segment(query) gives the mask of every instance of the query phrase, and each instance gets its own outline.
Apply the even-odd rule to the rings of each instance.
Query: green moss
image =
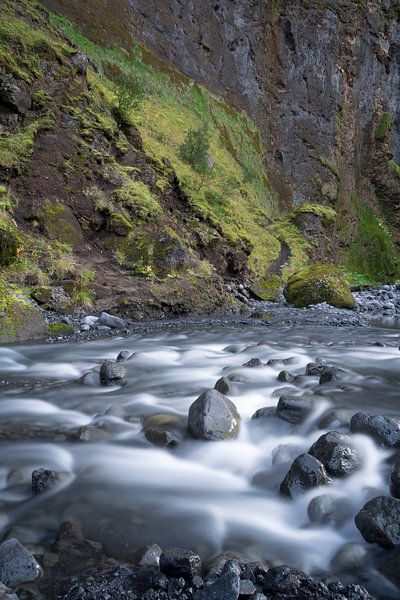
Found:
[[[318,158],[321,164],[329,170],[335,177],[339,182],[340,180],[340,174],[337,166],[328,159],[326,157],[320,156]]]
[[[67,336],[74,334],[75,330],[73,326],[68,324],[62,323],[53,323],[48,325],[48,330],[50,334],[57,335],[69,335]]]
[[[0,134],[0,166],[8,170],[19,166],[28,160],[33,150],[34,144],[34,138],[40,127],[40,121],[38,120],[31,123],[24,128],[20,129],[13,133]]]
[[[252,292],[258,299],[266,301],[273,301],[277,299],[280,289],[280,285],[281,281],[279,276],[277,274],[271,273],[261,278],[255,283],[252,285],[251,290]]]
[[[289,303],[293,304],[297,307],[305,307],[314,304],[325,302],[339,308],[355,309],[356,303],[348,287],[347,283],[339,269],[329,264],[320,263],[312,265],[295,273],[290,277],[284,290],[285,297]]]
[[[280,220],[272,224],[269,229],[276,238],[288,246],[290,253],[290,261],[288,265],[283,268],[282,275],[283,280],[285,281],[290,273],[303,267],[309,262],[309,258],[307,252],[311,247],[298,228],[289,217]],[[280,248],[279,244],[279,249],[275,257],[278,258]]]
[[[390,113],[384,112],[381,116],[377,126],[374,133],[375,139],[381,141],[385,139],[390,131],[392,124],[392,118]]]
[[[22,290],[17,286],[9,284],[4,278],[0,276],[0,342],[16,341],[30,339],[44,335],[45,331],[45,325],[41,312],[34,308]]]
[[[400,165],[398,164],[392,159],[393,160],[390,160],[388,165],[390,170],[396,177],[400,177]]]
[[[363,199],[354,194],[352,200],[357,212],[357,220],[352,240],[342,259],[344,266],[350,271],[365,277],[370,283],[383,283],[397,280],[400,274],[400,265],[397,250],[391,234],[384,222],[382,217],[374,213],[365,203]]]
[[[42,224],[49,238],[65,244],[69,244],[72,246],[78,245],[83,239],[82,232],[71,211],[61,203],[51,204],[47,202],[44,207],[42,215]]]
[[[324,225],[326,225],[336,222],[337,214],[335,210],[331,208],[324,205],[316,204],[307,204],[307,203],[299,206],[291,213],[291,217],[295,220],[298,215],[306,213],[310,213],[321,217]]]
[[[134,213],[138,218],[150,222],[156,220],[161,214],[161,208],[155,196],[145,184],[139,181],[127,180],[124,183],[122,187],[115,191],[113,195],[115,201]]]
[[[4,267],[9,265],[17,260],[18,254],[19,249],[21,245],[20,239],[15,230],[9,226],[5,223],[0,223],[0,266]]]
[[[110,219],[110,230],[122,236],[128,236],[132,230],[133,226],[129,219],[120,213],[112,213]]]

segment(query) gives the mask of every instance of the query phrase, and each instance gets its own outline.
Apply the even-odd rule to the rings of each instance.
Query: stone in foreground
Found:
[[[188,579],[201,574],[201,560],[199,556],[193,552],[189,550],[177,548],[172,548],[164,551],[160,557],[160,570],[165,574],[171,577],[183,577]]]
[[[281,484],[280,489],[281,493],[294,498],[300,496],[310,489],[318,486],[332,483],[331,479],[329,478],[324,466],[319,460],[309,454],[302,454],[295,459],[288,472]]]
[[[40,567],[32,554],[16,539],[12,538],[4,542],[0,546],[0,581],[7,586],[11,587],[15,587],[21,584],[34,581],[40,576]]]
[[[323,435],[313,444],[309,451],[310,454],[322,462],[329,474],[339,477],[347,475],[360,468],[362,464],[361,458],[351,441],[350,437],[334,431]]]
[[[228,572],[221,575],[215,582],[203,589],[196,592],[193,597],[193,600],[237,600],[240,592],[240,578],[238,574],[232,572]]]
[[[321,303],[327,303],[337,308],[356,309],[356,303],[352,294],[345,280],[340,272],[334,265],[322,263],[312,265],[293,274],[289,279],[283,293],[288,302],[299,308]]]
[[[351,418],[350,425],[350,430],[354,433],[362,433],[370,436],[379,444],[388,448],[395,448],[400,447],[400,419],[386,416],[374,415],[363,412],[358,412]]]
[[[231,400],[216,390],[216,389],[204,391],[191,406],[189,410],[188,423],[189,431],[195,438],[214,441],[235,438],[238,434],[240,422],[240,417],[234,404]]]
[[[355,517],[355,523],[365,540],[370,543],[376,543],[385,548],[389,548],[400,544],[400,500],[386,496],[380,496],[368,501]]]

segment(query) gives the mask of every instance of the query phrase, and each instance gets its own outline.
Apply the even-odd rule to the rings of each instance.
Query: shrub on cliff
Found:
[[[305,307],[311,305],[325,302],[338,308],[354,309],[356,305],[353,297],[344,278],[340,272],[335,266],[323,263],[319,263],[303,269],[295,273],[290,277],[284,290],[284,295],[287,301],[297,307]]]
[[[183,162],[185,162],[191,166],[197,173],[204,174],[209,170],[208,160],[209,144],[209,133],[207,125],[202,125],[204,126],[197,130],[190,129],[187,134],[184,141],[179,148],[179,156]]]

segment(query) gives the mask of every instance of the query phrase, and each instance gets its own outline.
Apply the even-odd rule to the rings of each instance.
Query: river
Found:
[[[350,416],[361,409],[399,417],[400,350],[398,329],[380,327],[330,328],[307,325],[299,327],[218,327],[161,331],[82,343],[14,345],[0,348],[0,446],[0,534],[19,537],[23,543],[49,548],[62,521],[79,519],[86,536],[102,542],[108,553],[121,559],[129,558],[135,549],[148,543],[192,548],[205,559],[224,550],[236,551],[246,557],[286,563],[314,574],[332,573],[331,559],[345,543],[354,541],[364,546],[370,557],[368,569],[363,568],[364,585],[376,593],[377,586],[388,597],[397,597],[395,592],[386,589],[374,566],[379,551],[364,541],[351,518],[339,526],[310,523],[306,510],[311,498],[321,494],[321,487],[292,500],[279,495],[279,486],[293,459],[308,448],[325,431],[318,424],[322,415],[333,408]],[[231,441],[210,442],[193,440],[185,433],[189,406],[205,388],[212,388],[219,377],[228,375],[233,385],[230,396],[242,417],[239,438]],[[391,454],[362,434],[353,437],[364,459],[363,467],[347,478],[335,479],[328,491],[347,497],[354,515],[372,496],[389,493],[387,457]],[[283,388],[289,388],[294,395],[306,391],[321,397],[316,409],[303,424],[295,426],[280,420],[255,421],[250,418],[259,407],[276,405]],[[176,448],[166,449],[153,447],[143,436],[142,419],[160,413],[175,415],[182,440]],[[119,385],[101,386],[93,374],[84,384],[77,382],[87,371],[97,373],[104,358],[115,359],[121,350],[129,350],[136,354],[124,364],[129,374]],[[61,487],[52,493],[32,497],[31,472],[40,466],[65,472]],[[341,381],[320,386],[317,377],[304,377],[305,366],[318,358],[346,370]],[[254,357],[276,362],[259,368],[246,368],[241,365]],[[299,376],[291,383],[279,383],[276,375],[285,368]],[[276,460],[276,447],[288,444],[286,459]],[[359,581],[358,575],[338,572],[338,577]]]

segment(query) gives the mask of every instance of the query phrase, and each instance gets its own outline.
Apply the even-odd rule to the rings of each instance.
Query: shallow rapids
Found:
[[[312,498],[328,491],[347,497],[356,513],[370,497],[389,493],[387,457],[391,454],[363,435],[352,436],[365,461],[361,470],[326,487],[315,489],[292,501],[279,495],[279,486],[294,457],[308,450],[318,437],[333,428],[320,429],[320,417],[334,408],[350,415],[360,410],[392,415],[400,415],[399,389],[400,371],[399,332],[391,328],[235,328],[160,332],[76,344],[11,346],[0,348],[0,446],[0,537],[14,535],[23,543],[49,548],[62,521],[78,518],[87,537],[101,541],[112,556],[128,559],[136,549],[148,543],[191,548],[206,558],[224,550],[237,551],[246,557],[286,563],[313,573],[332,573],[331,559],[346,542],[355,541],[376,552],[364,542],[352,519],[340,527],[310,524],[306,509]],[[221,376],[229,376],[233,384],[232,398],[242,418],[239,437],[235,441],[204,442],[192,440],[185,431],[189,406],[204,389],[211,388]],[[295,426],[277,420],[251,421],[251,417],[260,407],[276,405],[283,388],[293,396],[307,391],[322,397],[318,407],[305,423]],[[143,436],[143,418],[162,413],[179,416],[183,440],[176,449],[154,448]],[[104,358],[114,359],[122,349],[136,353],[125,365],[129,376],[118,385],[100,386],[97,374],[78,384],[79,377],[91,371],[97,373]],[[61,487],[53,493],[32,497],[31,472],[40,467],[66,472]],[[320,386],[317,377],[304,377],[305,366],[317,358],[347,370],[344,379]],[[252,369],[241,366],[253,357],[276,360],[272,365]],[[276,377],[283,368],[298,376],[293,383],[280,383]],[[385,347],[372,345],[379,340]],[[371,574],[376,570],[371,559]]]

